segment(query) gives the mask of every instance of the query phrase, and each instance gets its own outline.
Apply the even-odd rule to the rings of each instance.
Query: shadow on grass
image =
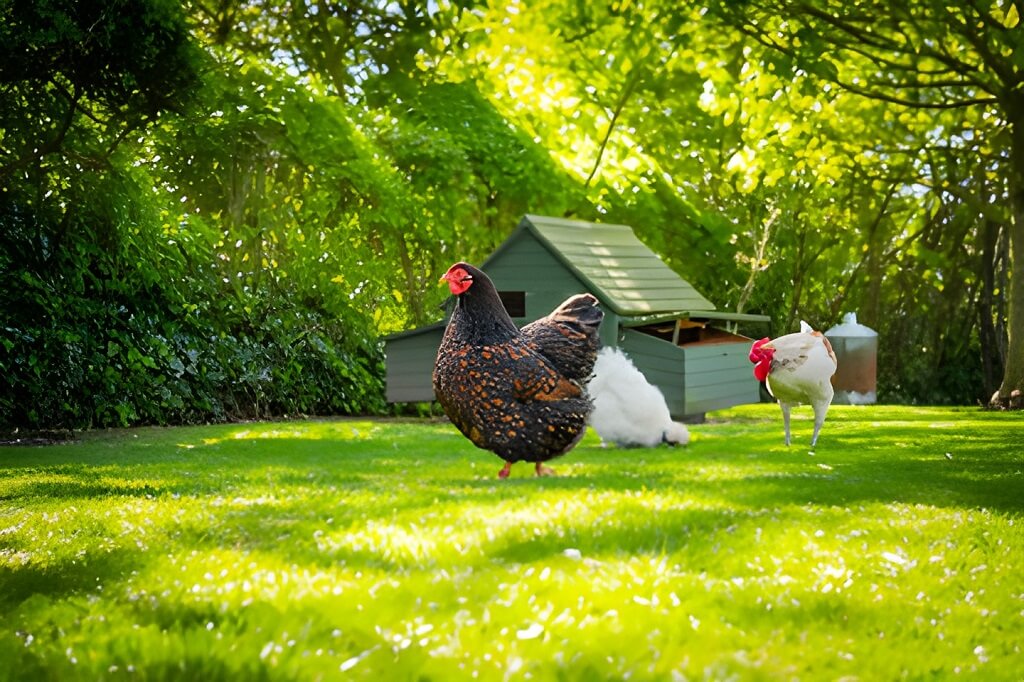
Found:
[[[1009,443],[1019,436],[1020,420],[996,420],[979,433],[965,434],[956,428],[930,429],[931,414],[917,426],[891,431],[847,433],[841,419],[812,458],[798,445],[785,449],[774,423],[751,430],[749,423],[715,426],[687,449],[622,450],[586,444],[552,464],[564,475],[542,479],[518,475],[503,482],[494,477],[501,460],[470,445],[455,434],[406,427],[381,439],[322,438],[310,440],[295,436],[221,442],[183,450],[171,443],[148,449],[121,467],[110,451],[84,453],[72,444],[48,449],[22,466],[0,470],[0,500],[28,505],[94,499],[181,496],[210,506],[211,521],[191,521],[176,529],[176,544],[276,551],[316,561],[326,555],[311,538],[332,517],[334,528],[359,527],[368,523],[409,524],[430,516],[439,502],[456,499],[461,507],[500,513],[499,506],[522,499],[586,499],[595,493],[632,494],[641,490],[691,501],[691,508],[651,514],[651,521],[603,538],[598,549],[646,552],[674,546],[677,527],[715,529],[726,515],[706,508],[719,507],[750,513],[802,505],[842,508],[875,503],[920,505],[1013,512],[1024,510],[1024,456]],[[373,561],[374,553],[336,551],[325,560]],[[267,494],[275,499],[270,507],[252,501]],[[631,541],[633,533],[651,536]],[[510,548],[510,557],[526,549]]]
[[[71,594],[83,594],[102,589],[100,575],[104,582],[117,581],[145,563],[148,558],[135,551],[124,548],[118,548],[106,552],[93,554],[54,563],[32,562],[21,565],[0,565],[0,611],[4,611],[34,595],[40,595],[56,598]]]
[[[848,456],[838,463],[820,451],[816,459],[803,455],[770,455],[746,461],[719,458],[715,461],[704,459],[695,451],[691,461],[660,463],[635,477],[608,470],[610,465],[589,466],[582,474],[541,480],[515,479],[500,484],[503,490],[532,490],[539,487],[546,491],[561,491],[568,495],[591,490],[621,492],[643,488],[653,491],[674,491],[685,495],[690,491],[719,498],[725,503],[754,508],[812,504],[842,507],[873,503],[913,504],[988,509],[1010,512],[1024,511],[1024,462],[1020,456],[997,455],[976,461],[960,459],[947,460],[943,455],[897,459],[886,455],[866,454],[855,460]],[[485,495],[497,485],[491,481],[471,480],[463,484],[468,490]],[[725,466],[737,469],[731,477],[718,479],[704,471],[710,466]]]
[[[83,461],[74,447],[60,446],[30,468],[0,470],[0,501],[19,501],[165,495],[236,495],[256,487],[287,495],[290,488],[315,486],[343,501],[345,492],[357,491],[384,495],[381,505],[368,504],[368,512],[390,514],[421,506],[424,489],[443,495],[456,494],[471,504],[524,491],[562,492],[567,495],[596,490],[623,492],[643,487],[685,494],[692,489],[751,507],[797,504],[849,505],[876,502],[982,507],[1005,511],[1024,510],[1024,454],[1011,453],[1011,439],[1019,436],[1016,421],[1006,420],[993,424],[985,433],[968,436],[951,429],[918,428],[873,436],[835,432],[811,458],[800,444],[785,449],[771,431],[745,433],[738,447],[733,448],[728,435],[702,440],[686,449],[621,450],[587,445],[552,463],[563,475],[544,479],[520,476],[501,482],[492,476],[501,460],[458,439],[437,438],[457,445],[431,454],[414,430],[385,439],[385,443],[326,438],[309,441],[297,436],[235,442],[229,451],[214,446],[164,453],[120,467],[103,458]],[[417,495],[395,495],[404,486],[415,490]],[[451,471],[451,479],[439,478],[438,470]]]

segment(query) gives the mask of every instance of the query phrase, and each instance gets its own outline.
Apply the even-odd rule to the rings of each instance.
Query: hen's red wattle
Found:
[[[538,476],[551,472],[540,464],[571,450],[583,435],[591,405],[585,391],[596,358],[599,328],[603,315],[596,298],[588,293],[571,297],[548,316],[519,329],[508,315],[490,278],[475,267],[461,262],[452,266],[444,277],[457,301],[439,348],[433,374],[435,395],[454,425],[476,446],[492,451],[507,462],[500,475],[507,478],[511,463],[521,461],[535,462]]]

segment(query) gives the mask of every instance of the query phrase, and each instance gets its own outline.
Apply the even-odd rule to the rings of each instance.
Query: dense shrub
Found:
[[[160,204],[146,188],[152,183],[143,171],[92,174],[75,189],[90,198],[66,195],[80,207],[59,225],[46,224],[47,210],[27,210],[18,201],[6,203],[0,216],[0,296],[6,303],[0,310],[0,423],[7,426],[74,427],[191,422],[289,414],[354,413],[382,408],[381,355],[368,322],[352,309],[325,310],[310,294],[293,288],[238,292],[214,266],[217,235],[195,220],[184,240],[167,239],[158,233]]]

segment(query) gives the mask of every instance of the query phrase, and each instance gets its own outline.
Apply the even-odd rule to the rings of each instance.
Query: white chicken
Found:
[[[605,347],[598,354],[594,369],[594,375],[588,386],[588,392],[594,404],[589,423],[605,443],[610,441],[622,446],[638,446],[651,447],[664,443],[686,445],[689,440],[689,433],[685,425],[673,421],[663,395],[657,387],[650,384],[629,358],[618,349]]]
[[[754,374],[758,380],[765,381],[769,392],[778,399],[783,415],[786,446],[790,445],[790,412],[793,405],[809,403],[813,407],[815,418],[811,447],[815,446],[834,393],[831,380],[837,369],[837,360],[830,343],[822,333],[814,330],[805,322],[801,321],[801,331],[774,339],[764,338],[754,342],[749,355],[751,362],[755,363]]]

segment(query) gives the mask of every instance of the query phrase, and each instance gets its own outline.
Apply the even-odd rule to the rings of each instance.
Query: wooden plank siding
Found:
[[[435,397],[432,385],[432,377],[433,367],[444,331],[444,326],[434,325],[420,329],[418,333],[405,334],[398,337],[385,340],[386,390],[386,398],[388,402],[420,402],[433,401]]]
[[[665,341],[632,329],[625,329],[620,335],[621,340],[619,347],[633,362],[637,369],[642,372],[650,383],[658,387],[664,396],[670,413],[676,418],[685,417],[685,355],[683,349]]]
[[[683,411],[684,415],[695,415],[740,404],[755,403],[760,399],[758,382],[753,375],[748,356],[750,346],[749,342],[739,342],[684,346],[686,361],[685,400]]]
[[[675,418],[692,417],[706,412],[739,404],[759,402],[759,384],[753,376],[748,358],[749,343],[721,343],[702,345],[676,346],[669,342],[632,329],[625,329],[621,335],[620,347],[649,381],[660,389],[665,396],[670,411]]]
[[[520,326],[547,314],[572,294],[588,292],[588,287],[576,277],[540,242],[531,234],[527,232],[489,259],[483,268],[499,291],[526,291],[526,317],[515,320]]]
[[[524,291],[526,295],[526,317],[513,319],[520,326],[546,315],[569,297],[576,294],[591,292],[591,288],[566,268],[536,236],[527,230],[521,230],[517,239],[509,241],[487,261],[485,270],[500,291]],[[605,305],[601,305],[606,314],[600,329],[602,343],[614,345],[618,319]]]

